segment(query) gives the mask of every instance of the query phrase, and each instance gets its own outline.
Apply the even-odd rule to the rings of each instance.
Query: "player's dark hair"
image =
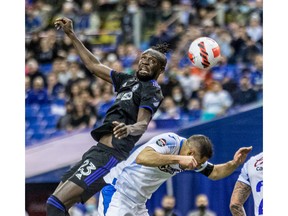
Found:
[[[205,157],[210,158],[213,156],[213,146],[211,140],[207,137],[203,135],[194,135],[187,139],[188,142],[192,142],[196,147],[197,148],[198,148],[200,155],[201,158]]]
[[[153,49],[159,52],[164,54],[164,55],[172,49],[169,49],[169,44],[165,42],[164,43],[156,44],[157,45],[150,47]]]

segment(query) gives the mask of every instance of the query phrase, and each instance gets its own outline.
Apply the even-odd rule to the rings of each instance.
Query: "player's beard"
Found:
[[[137,70],[136,73],[137,78],[141,81],[145,81],[143,82],[148,81],[154,79],[155,79],[155,72],[153,72],[150,74],[145,75],[141,75],[139,72],[139,70]]]

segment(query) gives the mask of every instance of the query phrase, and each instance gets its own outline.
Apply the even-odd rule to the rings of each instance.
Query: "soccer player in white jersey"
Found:
[[[233,216],[246,216],[245,210],[243,206],[246,201],[252,192],[252,194],[254,201],[254,215],[257,216],[263,215],[263,152],[251,157],[244,165],[239,176],[237,181],[235,184],[234,189],[232,193],[230,204],[230,210]]]
[[[144,216],[148,216],[148,211],[146,208],[146,202],[152,195],[167,179],[184,170],[194,170],[203,174],[213,180],[217,180],[229,176],[240,164],[244,163],[248,153],[251,151],[252,147],[244,147],[239,149],[235,154],[233,160],[227,162],[222,164],[215,165],[207,161],[213,156],[213,149],[212,144],[208,137],[201,135],[194,135],[187,139],[174,133],[165,133],[154,137],[137,149],[124,161],[120,163],[109,172],[103,179],[110,185],[104,187],[100,193],[98,210],[100,215],[111,216],[126,216],[130,215]]]

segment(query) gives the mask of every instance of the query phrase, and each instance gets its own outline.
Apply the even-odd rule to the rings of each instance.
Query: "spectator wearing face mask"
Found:
[[[209,202],[208,197],[204,194],[200,194],[196,196],[195,204],[196,208],[196,209],[189,212],[188,212],[187,216],[216,216],[218,215],[214,212],[208,209]]]
[[[174,196],[170,195],[165,195],[162,199],[161,206],[162,204],[162,208],[164,211],[164,216],[182,216],[182,214],[175,208],[176,202],[176,200]]]

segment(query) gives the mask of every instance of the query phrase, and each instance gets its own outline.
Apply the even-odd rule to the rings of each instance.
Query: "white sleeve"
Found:
[[[248,168],[250,160],[245,163],[244,164],[241,170],[241,172],[238,178],[238,181],[240,181],[250,186],[250,182],[248,172]]]
[[[156,152],[157,152],[161,154],[175,154],[179,148],[180,145],[178,139],[179,141],[179,137],[172,134],[165,134],[165,136],[161,137],[156,137],[158,138],[150,141],[153,141],[146,146],[152,147]]]

